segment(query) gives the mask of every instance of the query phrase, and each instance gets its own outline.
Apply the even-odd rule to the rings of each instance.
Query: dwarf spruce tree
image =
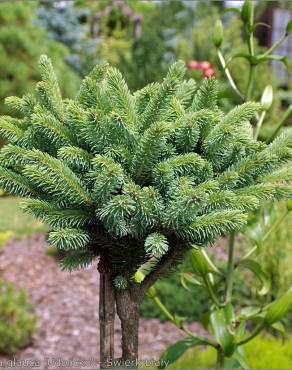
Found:
[[[35,93],[22,98],[10,97],[6,103],[23,114],[21,119],[3,116],[0,121],[0,133],[7,142],[1,151],[0,186],[8,192],[25,198],[22,208],[51,226],[47,241],[63,251],[62,268],[68,270],[86,267],[98,257],[98,269],[101,275],[100,306],[101,360],[106,368],[108,358],[113,358],[113,323],[116,311],[121,320],[122,332],[122,360],[136,360],[138,353],[138,331],[139,305],[145,293],[161,274],[167,271],[194,245],[203,247],[218,237],[245,225],[248,211],[256,208],[263,200],[291,195],[281,168],[291,159],[292,131],[286,131],[269,145],[253,140],[250,119],[262,108],[258,103],[248,102],[225,114],[217,106],[217,82],[213,79],[206,79],[198,89],[193,80],[183,81],[185,68],[182,62],[175,63],[161,83],[152,83],[132,95],[119,71],[106,64],[97,65],[84,80],[74,101],[62,99],[52,65],[45,55],[39,61],[43,81],[37,83]],[[146,263],[149,267],[145,279],[135,280],[134,274]]]

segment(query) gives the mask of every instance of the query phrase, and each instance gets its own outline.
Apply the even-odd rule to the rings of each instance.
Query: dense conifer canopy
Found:
[[[51,226],[48,241],[64,252],[62,267],[69,270],[88,266],[97,255],[105,257],[117,277],[115,281],[120,288],[126,286],[122,278],[129,279],[140,265],[152,258],[165,258],[175,248],[184,251],[192,244],[203,246],[214,241],[219,236],[241,228],[246,223],[248,211],[256,209],[262,201],[274,198],[280,199],[291,196],[287,163],[291,160],[292,130],[285,130],[275,141],[268,145],[253,139],[250,120],[261,108],[260,104],[249,101],[224,114],[217,105],[218,89],[216,79],[208,78],[198,88],[193,80],[184,80],[185,65],[181,62],[175,63],[161,83],[153,83],[132,94],[119,71],[106,64],[97,65],[83,81],[75,100],[62,99],[52,64],[45,55],[40,60],[42,79],[36,86],[35,93],[20,98],[11,97],[6,100],[8,104],[23,115],[19,120],[5,115],[0,118],[0,133],[7,143],[0,152],[0,186],[8,192],[25,198],[22,208]]]

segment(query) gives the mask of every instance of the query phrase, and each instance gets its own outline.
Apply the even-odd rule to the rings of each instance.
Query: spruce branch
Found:
[[[106,80],[107,79],[108,90],[111,101],[112,106],[117,110],[122,118],[126,120],[131,125],[136,125],[137,121],[136,109],[135,108],[134,99],[131,94],[129,89],[121,73],[115,68],[112,67],[107,70]]]
[[[196,93],[193,99],[191,106],[191,110],[194,111],[198,111],[202,109],[209,109],[213,110],[217,108],[218,92],[218,82],[213,78],[208,78],[204,80],[202,84]]]
[[[63,229],[59,229],[55,231],[50,232],[48,239],[49,244],[55,246],[59,249],[67,251],[76,250],[81,250],[87,247],[90,241],[90,237],[88,233],[80,229],[68,228]]]
[[[38,95],[44,107],[51,111],[61,122],[64,118],[64,111],[63,102],[61,94],[56,75],[53,68],[52,64],[50,60],[45,54],[40,57],[39,66],[40,72],[42,77],[42,81],[37,84],[37,89]]]

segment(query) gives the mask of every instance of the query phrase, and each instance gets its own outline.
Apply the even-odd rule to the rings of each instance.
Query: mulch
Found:
[[[0,356],[0,368],[8,368],[11,364],[13,368],[64,369],[98,369],[99,360],[98,309],[99,283],[96,265],[86,270],[71,272],[63,272],[59,269],[57,261],[53,257],[45,255],[46,243],[44,235],[36,234],[21,240],[11,240],[0,251],[0,277],[6,280],[14,282],[17,286],[25,288],[38,316],[38,330],[33,336],[33,343],[13,356]],[[156,319],[149,319],[141,318],[140,323],[139,340],[140,344],[139,351],[140,360],[158,359],[159,355],[167,346],[183,337],[185,333],[181,332],[169,322],[161,322]],[[115,338],[117,351],[116,356],[120,356],[120,326],[117,318],[115,333]],[[198,334],[202,334],[202,328],[196,323],[192,323],[188,327]]]

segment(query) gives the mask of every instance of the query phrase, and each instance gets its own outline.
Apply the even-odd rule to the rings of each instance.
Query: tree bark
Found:
[[[111,368],[110,364],[114,357],[114,324],[116,311],[115,306],[115,297],[114,288],[112,284],[111,274],[100,274],[99,314],[100,334],[100,368],[102,369]]]
[[[116,299],[117,313],[121,321],[122,337],[122,363],[126,365],[128,369],[129,368],[136,369],[138,364],[138,339],[139,317],[139,308],[140,300],[136,290],[134,286],[129,289],[116,292]]]
[[[124,290],[115,290],[112,284],[112,279],[110,273],[101,274],[100,285],[100,350],[101,368],[118,368],[137,369],[138,365],[138,340],[139,318],[139,307],[148,288],[155,283],[161,274],[169,270],[181,253],[179,248],[172,250],[168,255],[164,256],[155,268],[144,280],[141,284],[136,283],[132,283],[128,289]],[[122,357],[119,359],[114,359],[114,321],[116,310],[121,322],[122,340]],[[104,264],[98,269],[101,271]]]

